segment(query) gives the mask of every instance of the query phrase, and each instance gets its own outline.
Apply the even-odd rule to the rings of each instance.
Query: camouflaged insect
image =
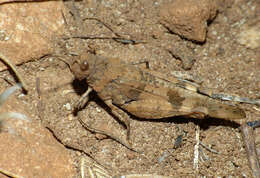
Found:
[[[87,83],[108,106],[116,113],[121,112],[124,110],[139,118],[156,119],[178,116],[187,116],[193,118],[201,118],[210,117],[231,120],[241,119],[246,117],[245,113],[243,110],[236,106],[225,104],[200,93],[198,92],[208,91],[189,83],[174,77],[170,77],[160,73],[146,69],[142,69],[135,65],[128,64],[117,58],[107,58],[91,54],[83,54],[72,64],[71,68],[76,77],[80,80],[86,78]]]

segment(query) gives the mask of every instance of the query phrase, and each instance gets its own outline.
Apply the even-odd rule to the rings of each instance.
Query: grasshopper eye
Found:
[[[89,69],[89,65],[87,61],[83,61],[81,64],[80,69],[83,71],[85,71]]]

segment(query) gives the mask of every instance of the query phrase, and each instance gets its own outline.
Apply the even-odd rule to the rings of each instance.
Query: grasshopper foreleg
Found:
[[[83,94],[76,104],[76,107],[79,111],[82,107],[83,109],[83,106],[87,103],[89,99],[89,95],[90,93],[93,89],[90,87],[88,87],[87,91]]]

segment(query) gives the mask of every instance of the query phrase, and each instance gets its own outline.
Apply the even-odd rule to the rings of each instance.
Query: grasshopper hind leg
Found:
[[[105,131],[95,128],[92,127],[86,123],[82,120],[82,115],[80,114],[78,118],[79,121],[82,125],[84,127],[88,130],[92,132],[99,133],[107,136],[111,138],[119,143],[123,145],[129,149],[135,152],[141,153],[141,152],[134,149],[133,149],[129,143],[130,137],[130,123],[127,116],[125,116],[125,117],[120,114],[122,111],[118,108],[112,104],[112,100],[107,100],[105,102],[111,110],[112,114],[113,114],[120,119],[120,121],[124,123],[126,127],[127,131],[127,142],[118,138],[118,137]],[[76,104],[76,107],[79,111],[88,101],[89,97],[88,97],[90,92],[92,91],[92,88],[89,87],[87,91],[84,93]],[[126,114],[125,112],[124,114]]]
[[[125,126],[127,130],[127,139],[129,142],[130,138],[130,122],[127,114],[116,106],[114,104],[113,106],[112,100],[106,100],[105,102],[107,105],[111,110],[112,114],[114,114]]]
[[[95,128],[83,121],[84,114],[83,116],[82,113],[80,113],[78,119],[82,126],[88,130],[94,133],[97,133],[105,135],[109,137],[117,142],[121,144],[130,150],[141,154],[142,152],[135,149],[131,147],[131,146],[128,142],[128,141],[123,140],[118,137],[115,135],[106,131],[96,128]]]

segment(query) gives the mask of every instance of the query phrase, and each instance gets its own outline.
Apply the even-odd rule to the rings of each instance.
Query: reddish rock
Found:
[[[160,13],[160,22],[163,24],[173,32],[179,35],[188,39],[197,41],[204,42],[206,38],[207,25],[207,21],[211,20],[216,16],[217,10],[217,5],[216,1],[208,0],[176,0],[171,3],[161,6]]]
[[[77,175],[72,156],[68,149],[67,149],[55,139],[51,132],[42,126],[33,113],[31,103],[26,103],[25,96],[20,95],[20,99],[13,95],[9,97],[5,103],[0,108],[0,113],[3,117],[3,113],[9,112],[16,112],[24,115],[25,119],[11,118],[5,117],[0,119],[0,176],[2,175],[1,172],[5,171],[23,177],[72,177]],[[12,177],[11,174],[8,175]]]
[[[71,177],[77,173],[73,165],[73,160],[70,155],[68,151],[63,145],[59,144],[49,132],[38,124],[34,123],[30,123],[25,121],[12,120],[12,124],[9,122],[10,127],[3,128],[0,134],[0,143],[1,141],[0,150],[1,157],[0,161],[1,169],[5,170],[17,175],[25,177],[42,177],[44,174],[44,177]],[[10,126],[15,125],[21,127],[20,129]]]
[[[0,4],[0,17],[1,21],[0,26],[0,43],[1,53],[10,59],[11,59],[14,64],[18,64],[23,63],[30,60],[35,59],[47,54],[50,54],[53,49],[52,44],[54,40],[54,35],[57,36],[63,34],[64,30],[64,21],[61,12],[66,10],[65,9],[62,1],[50,1],[48,2],[12,3]],[[2,64],[0,63],[0,70],[7,68]]]

